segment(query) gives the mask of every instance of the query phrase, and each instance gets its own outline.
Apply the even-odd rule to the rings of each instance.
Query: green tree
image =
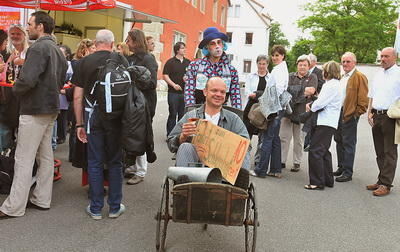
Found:
[[[273,22],[272,24],[271,22],[270,32],[269,43],[268,54],[272,53],[271,52],[272,47],[275,45],[283,45],[286,49],[288,48],[290,44],[289,42],[282,31],[281,30],[281,24],[277,22]],[[268,69],[270,71],[272,71],[273,65],[274,64],[270,63]],[[288,61],[288,54],[287,57],[286,61]]]
[[[350,51],[355,53],[359,62],[370,63],[375,62],[377,50],[393,45],[396,30],[395,21],[397,17],[396,9],[400,0],[317,0],[305,5],[304,9],[312,13],[312,15],[301,19],[298,22],[299,27],[305,30],[309,29],[313,38],[313,53],[318,56],[319,61],[336,60],[340,60],[341,55],[346,51]]]
[[[297,71],[296,61],[298,57],[304,54],[308,55],[308,54],[312,52],[313,45],[314,41],[302,38],[301,38],[297,40],[296,40],[294,45],[292,46],[290,51],[288,54],[288,65],[290,72],[294,72]]]
[[[286,38],[284,34],[281,30],[281,26],[280,23],[274,22],[271,25],[270,31],[269,44],[269,48],[268,53],[272,52],[271,51],[271,48],[275,45],[281,45],[285,46],[285,48],[289,47],[290,43],[289,42]]]

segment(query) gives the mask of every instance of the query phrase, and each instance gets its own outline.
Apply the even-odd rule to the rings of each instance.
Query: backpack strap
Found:
[[[91,103],[87,97],[85,95],[85,100],[86,104],[85,107],[85,111],[89,113],[87,123],[87,134],[90,134],[90,120],[94,111],[95,107],[96,105],[97,107],[97,101],[94,101],[94,103]]]

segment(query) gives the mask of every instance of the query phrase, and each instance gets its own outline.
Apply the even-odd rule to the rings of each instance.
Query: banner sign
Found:
[[[4,7],[0,7],[0,29],[7,30],[11,24],[19,24],[20,22],[20,11],[18,8]]]
[[[199,120],[197,127],[197,134],[193,138],[192,142],[195,146],[201,162],[211,168],[220,168],[223,177],[232,184],[234,184],[247,152],[250,142],[249,140],[245,138],[211,123],[211,122],[204,120]]]

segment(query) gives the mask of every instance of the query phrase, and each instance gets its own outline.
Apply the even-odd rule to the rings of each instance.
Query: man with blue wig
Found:
[[[208,27],[203,33],[203,38],[198,47],[205,56],[201,59],[194,60],[189,65],[185,77],[185,83],[184,98],[186,107],[194,106],[196,104],[203,104],[205,100],[203,92],[208,79],[212,77],[221,77],[226,84],[227,88],[226,99],[230,98],[232,107],[241,109],[241,97],[237,71],[231,64],[225,52],[227,48],[227,44],[226,42],[228,39],[227,35],[221,32],[215,27]]]

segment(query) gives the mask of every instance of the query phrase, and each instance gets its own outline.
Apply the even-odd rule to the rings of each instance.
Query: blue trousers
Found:
[[[269,123],[268,128],[261,133],[262,141],[259,161],[256,166],[254,170],[256,174],[260,176],[265,176],[267,173],[269,167],[269,173],[281,173],[281,144],[280,140],[279,135],[281,116],[278,116]]]
[[[104,205],[104,192],[103,185],[104,181],[103,172],[104,167],[106,166],[109,172],[108,176],[109,186],[108,198],[109,212],[118,212],[122,198],[122,183],[123,179],[122,172],[122,165],[121,130],[121,124],[120,120],[105,120],[101,118],[97,107],[96,107],[90,119],[90,134],[88,134],[88,142],[87,146],[88,150],[88,169],[90,192],[90,209],[92,213],[99,214]]]

